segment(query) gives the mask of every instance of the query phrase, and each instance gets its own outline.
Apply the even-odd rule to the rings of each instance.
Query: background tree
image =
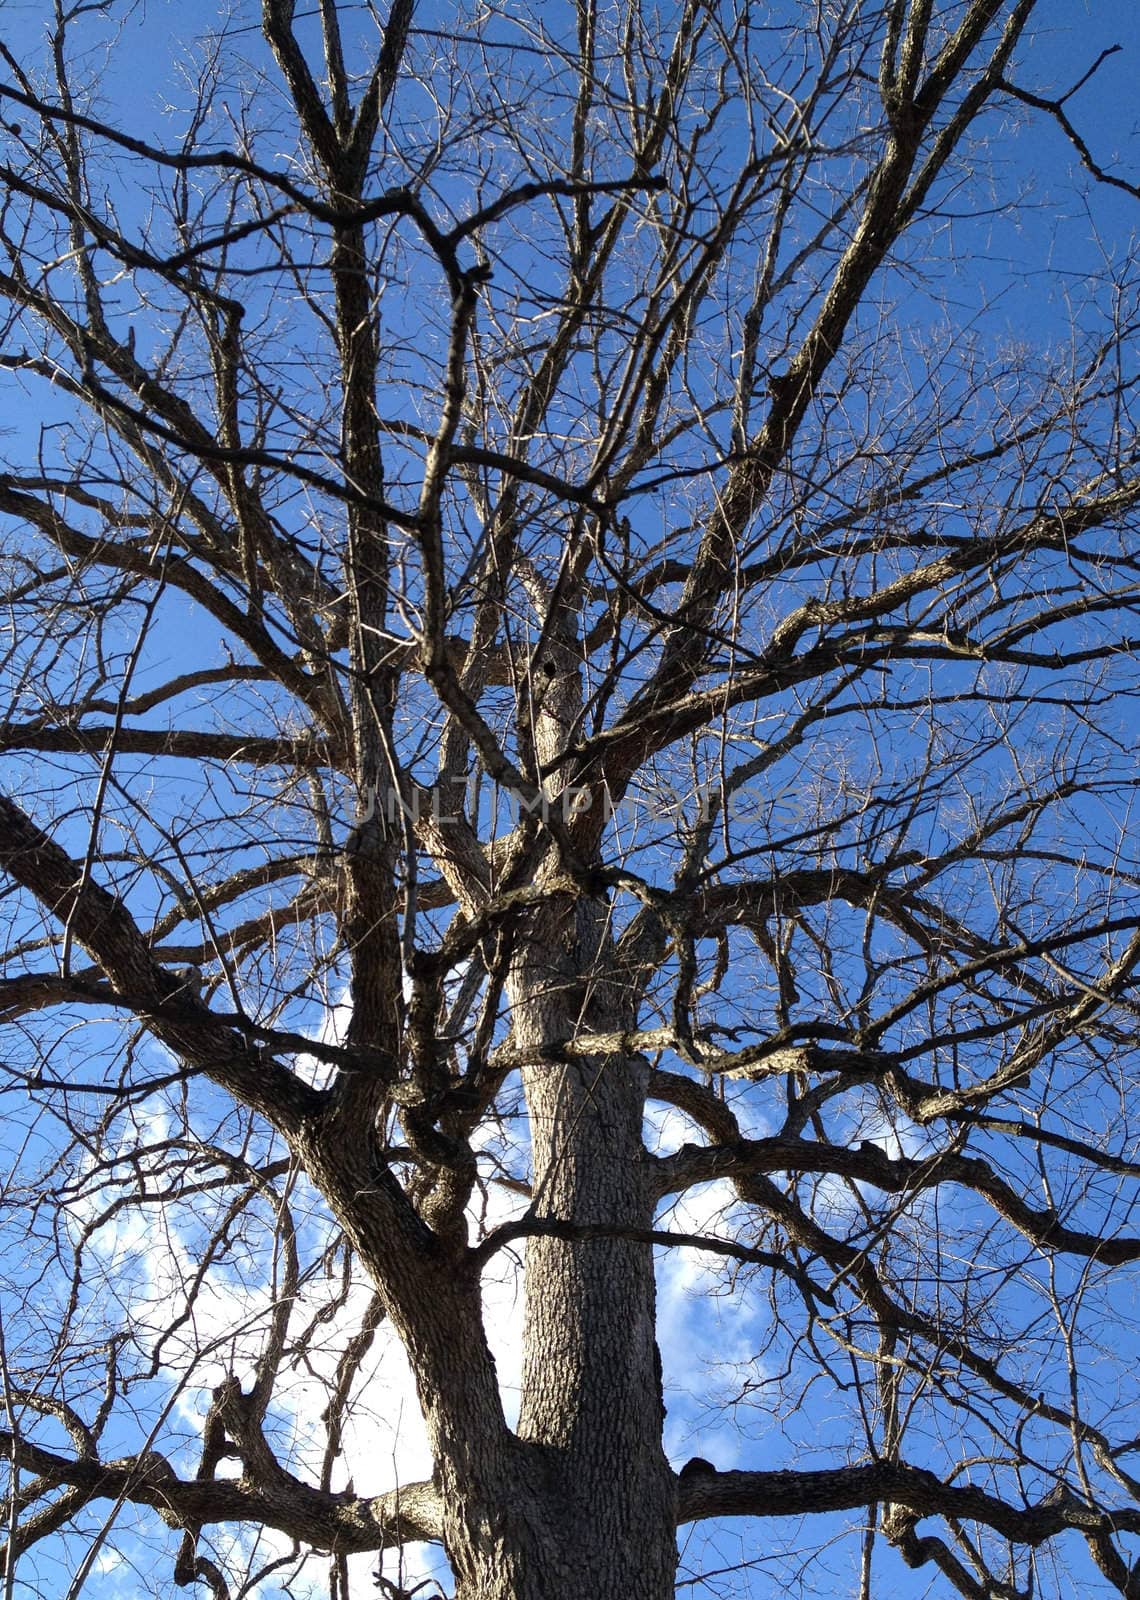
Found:
[[[3,1441],[8,1493],[6,1595],[89,1591],[118,1560],[220,1595],[361,1591],[349,1558],[441,1544],[460,1600],[666,1600],[678,1584],[677,1527],[750,1517],[734,1562],[688,1544],[683,1579],[719,1593],[774,1592],[746,1573],[783,1548],[773,1585],[868,1597],[901,1576],[980,1600],[1088,1590],[1140,1596],[1135,1335],[1139,871],[1133,826],[1138,473],[1134,269],[1106,244],[1089,294],[1023,287],[1042,221],[1019,150],[1060,174],[1082,162],[1087,205],[1132,204],[1137,192],[1084,133],[1074,85],[1122,83],[1075,31],[1070,80],[1050,89],[1022,59],[1046,8],[1033,0],[909,0],[426,9],[266,3],[259,30],[240,7],[197,51],[179,101],[140,14],[58,1],[40,45],[3,45],[0,244],[9,430],[1,489],[8,690],[0,851],[6,889]],[[658,1355],[654,1264],[681,1250],[718,1268],[736,1315],[730,1397],[742,1434],[734,1460]],[[389,1328],[414,1375],[433,1471],[399,1486],[375,1409]],[[497,1373],[484,1293],[523,1251],[519,1392]],[[295,1386],[318,1384],[324,1410],[299,1413]],[[415,1587],[388,1559],[381,1587]],[[999,265],[1019,223],[1018,271]]]

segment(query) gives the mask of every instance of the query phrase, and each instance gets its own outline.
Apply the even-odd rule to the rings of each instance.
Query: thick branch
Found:
[[[678,1523],[725,1516],[791,1516],[848,1510],[883,1503],[902,1506],[916,1514],[983,1523],[1015,1543],[1034,1546],[1069,1529],[1091,1534],[1121,1531],[1140,1534],[1140,1511],[1128,1508],[1108,1512],[1087,1507],[1074,1497],[1056,1496],[1036,1505],[1015,1506],[977,1487],[946,1485],[934,1473],[899,1462],[878,1461],[861,1465],[815,1471],[688,1471],[678,1475]]]
[[[81,1492],[83,1503],[95,1499],[118,1500],[154,1508],[172,1526],[236,1523],[275,1528],[294,1539],[326,1550],[348,1553],[375,1551],[413,1541],[438,1541],[442,1534],[442,1507],[437,1489],[429,1482],[414,1483],[373,1497],[319,1491],[284,1472],[268,1492],[243,1479],[180,1479],[159,1452],[104,1463],[93,1459],[70,1459],[0,1429],[0,1450],[19,1468],[37,1473],[47,1489],[63,1485]],[[28,1531],[36,1535],[53,1529],[36,1524]]]
[[[208,1008],[155,959],[146,940],[119,898],[91,880],[81,864],[69,856],[10,799],[0,795],[0,868],[35,896],[42,906],[85,947],[118,992],[132,996],[132,1005],[142,1014],[153,1011],[152,1031],[175,1054],[211,1076],[236,1097],[259,1110],[284,1131],[292,1132],[321,1105],[321,1097],[275,1060],[250,1047],[239,1033],[212,1017]],[[170,1020],[165,1011],[172,1003],[185,1015],[185,1022]]]

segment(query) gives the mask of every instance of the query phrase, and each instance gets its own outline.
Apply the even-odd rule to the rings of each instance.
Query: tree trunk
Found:
[[[618,1238],[576,1239],[530,1238],[526,1256],[524,1358],[518,1438],[532,1475],[524,1538],[476,1554],[469,1570],[457,1565],[459,1600],[673,1600],[676,1560],[674,1479],[663,1452],[660,1361],[655,1339],[655,1282],[651,1247]],[[627,1058],[608,1055],[528,1068],[524,1077],[533,1140],[534,1214],[570,1224],[647,1229],[653,1222],[642,1147],[645,1067]],[[512,974],[513,1040],[535,1056],[587,1026],[594,1032],[623,1025],[604,975],[611,955],[605,907],[562,902],[537,918]]]

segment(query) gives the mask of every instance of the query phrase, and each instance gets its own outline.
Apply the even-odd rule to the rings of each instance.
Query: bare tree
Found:
[[[54,4],[43,51],[1,46],[0,360],[10,397],[1,488],[7,700],[0,850],[6,905],[3,1444],[7,1489],[6,1596],[90,1591],[117,1560],[220,1596],[361,1592],[364,1556],[386,1595],[413,1593],[422,1570],[392,1561],[409,1544],[442,1546],[459,1600],[666,1600],[680,1580],[713,1593],[883,1594],[905,1565],[972,1600],[1140,1589],[1135,1281],[1140,870],[1133,823],[1139,591],[1136,274],[1120,251],[1067,303],[967,255],[988,228],[1051,226],[1059,192],[1130,206],[1138,192],[1081,119],[1116,68],[1071,36],[1072,79],[1057,89],[1024,63],[1036,0],[845,0],[423,10],[266,0],[259,27],[240,10],[198,47],[181,104],[104,6]],[[738,1338],[693,1349],[692,1367],[731,1356],[696,1412],[659,1354],[655,1277],[683,1253],[737,1317]],[[379,1349],[406,1354],[434,1469],[400,1483],[377,1416]],[[486,1287],[520,1255],[520,1390],[496,1370]],[[735,1459],[718,1457],[717,1395],[741,1431]],[[297,1383],[321,1388],[319,1416],[288,1399]]]

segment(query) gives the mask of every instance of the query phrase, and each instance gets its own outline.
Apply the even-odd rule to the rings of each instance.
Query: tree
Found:
[[[240,10],[200,46],[183,101],[161,110],[159,44],[127,61],[114,7],[55,4],[45,48],[3,46],[2,363],[13,399],[1,481],[9,695],[0,854],[7,895],[3,1367],[7,1595],[78,1592],[158,1538],[175,1581],[220,1596],[361,1591],[349,1558],[440,1544],[461,1600],[666,1600],[678,1583],[677,1528],[748,1517],[738,1585],[787,1527],[806,1593],[880,1593],[909,1566],[934,1590],[989,1600],[1090,1589],[1140,1596],[1134,1291],[1140,869],[1134,835],[1138,465],[1135,273],[1111,233],[1138,191],[1097,147],[1091,94],[1116,68],[1069,34],[1070,75],[1057,91],[1024,58],[1046,6],[1036,0],[848,0],[412,10],[266,1],[259,31]],[[736,1461],[723,1460],[658,1353],[655,1276],[684,1252],[737,1308]],[[1031,259],[1066,192],[1107,220],[1090,294],[1063,299],[999,264],[1015,224]],[[375,1356],[389,1331],[407,1354],[434,1468],[403,1484],[369,1439]],[[496,1369],[486,1282],[519,1267],[523,1350],[517,1410]],[[323,1415],[298,1421],[290,1385],[323,1385]],[[847,1578],[809,1558],[837,1538]]]

